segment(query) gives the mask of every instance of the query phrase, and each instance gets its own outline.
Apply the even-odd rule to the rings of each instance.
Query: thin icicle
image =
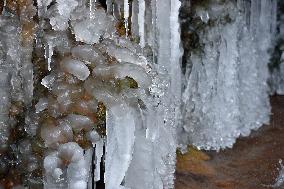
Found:
[[[92,162],[93,152],[94,152],[93,148],[90,148],[86,150],[85,149],[84,158],[85,159],[88,171],[88,179],[85,180],[88,180],[88,189],[90,189],[91,186],[92,188],[92,180],[93,178],[91,177],[92,173],[91,175],[92,171]]]
[[[96,166],[95,171],[94,180],[97,181],[101,180],[100,179],[100,171],[101,173],[100,166],[103,154],[104,142],[105,141],[101,140],[99,141],[95,144],[95,168]]]
[[[126,32],[126,36],[128,36],[128,26],[129,12],[129,4],[128,0],[124,0],[124,19]]]
[[[131,22],[131,35],[135,37],[138,37],[139,35],[139,29],[138,18],[138,14],[135,14],[139,12],[139,2],[136,0],[137,1],[132,1],[132,7]]]
[[[107,13],[112,14],[113,10],[113,0],[106,0],[107,8]]]
[[[138,20],[139,29],[140,45],[143,49],[145,45],[145,1],[143,0],[137,0],[139,1],[139,5]]]
[[[94,11],[97,1],[98,0],[89,0],[89,5],[90,19],[93,19],[94,17]]]
[[[92,0],[89,0],[89,7],[90,19],[92,19],[92,6],[93,8],[92,4]]]
[[[48,71],[51,71],[51,64],[53,53],[53,48],[54,48],[52,44],[48,43],[46,49],[46,56],[48,64]]]
[[[172,78],[171,80],[172,86],[172,94],[175,94],[177,100],[181,98],[181,70],[180,65],[181,57],[183,53],[181,46],[180,32],[179,17],[179,11],[181,4],[182,3],[178,0],[171,0],[171,11],[170,18],[171,38],[171,45],[170,49],[171,53],[171,57],[170,62],[171,60],[171,65],[170,74]]]

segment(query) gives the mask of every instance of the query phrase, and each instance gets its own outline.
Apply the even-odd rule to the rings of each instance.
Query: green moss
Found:
[[[136,89],[138,88],[138,84],[133,78],[129,77],[124,77],[126,78],[118,80],[115,82],[115,86],[118,90],[118,92],[122,91],[122,90],[130,88],[132,89]]]

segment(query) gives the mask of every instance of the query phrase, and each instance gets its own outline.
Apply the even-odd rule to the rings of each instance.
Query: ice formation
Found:
[[[38,178],[34,183],[24,183],[38,188],[42,181],[45,189],[60,188],[90,188],[96,181],[100,180],[100,168],[101,160],[105,161],[105,172],[104,181],[108,189],[125,188],[173,188],[175,164],[176,139],[175,132],[179,117],[180,94],[172,91],[181,91],[180,70],[179,63],[181,55],[178,15],[180,2],[168,0],[166,2],[146,1],[130,2],[126,1],[107,2],[107,11],[94,1],[76,0],[64,1],[60,0],[52,1],[38,0],[36,36],[33,58],[35,66],[35,98],[33,102],[34,108],[23,115],[25,117],[26,145],[32,146],[27,153],[35,153],[34,160],[40,164],[30,162],[31,174],[41,171],[44,176]],[[5,48],[12,52],[10,58],[18,58],[11,56],[23,51],[19,41],[2,42],[12,46]],[[10,87],[7,73],[3,73],[3,87]],[[15,21],[15,26],[9,22],[11,28],[17,30],[20,24]],[[12,66],[23,64],[20,56]],[[10,36],[6,40],[20,40],[19,36]],[[5,103],[9,109],[11,100],[7,99],[0,102]],[[7,140],[10,134],[3,132],[3,140]],[[138,12],[132,12],[131,8],[136,3]],[[0,22],[4,22],[11,16],[3,16]],[[31,6],[33,17],[36,13],[35,8]],[[8,35],[17,35],[21,32],[16,31]],[[31,56],[24,53],[26,58],[31,60]],[[95,171],[93,172],[92,160],[95,164]],[[166,23],[170,23],[171,29],[167,28]],[[30,95],[25,98],[31,102]],[[180,85],[171,85],[174,81]],[[24,87],[29,92],[34,90]],[[0,127],[4,130],[10,127]],[[38,143],[35,147],[33,141]],[[16,72],[15,68],[10,72]],[[4,94],[5,98],[10,94]],[[136,16],[137,22],[133,20]],[[24,95],[25,91],[19,94]],[[10,28],[6,26],[2,29]]]
[[[28,172],[35,170],[38,164],[35,156],[30,154],[30,144],[28,140],[21,140],[19,135],[14,131],[18,130],[24,131],[24,124],[19,124],[24,110],[24,106],[30,107],[29,106],[33,98],[33,69],[31,61],[33,48],[32,47],[33,39],[31,36],[34,32],[35,27],[34,23],[31,19],[35,13],[35,9],[32,5],[32,1],[19,2],[24,8],[20,10],[17,10],[17,4],[13,4],[13,2],[5,1],[5,7],[0,6],[0,11],[4,12],[0,16],[0,58],[1,98],[0,102],[1,106],[0,121],[0,166],[1,164],[0,174],[7,174],[16,171],[15,165],[21,165],[16,168],[22,170],[24,166]],[[18,154],[22,154],[13,157],[9,159],[10,154]],[[3,187],[1,182],[0,187]],[[16,181],[19,178],[15,178]]]
[[[94,188],[97,181],[104,179],[105,185],[107,189],[174,189],[174,180],[176,148],[192,144],[200,148],[217,150],[231,146],[240,135],[246,136],[253,130],[268,122],[270,112],[268,78],[271,92],[283,93],[282,81],[284,73],[283,64],[277,64],[277,69],[268,70],[268,63],[272,61],[269,50],[275,46],[276,59],[283,63],[282,27],[283,14],[277,14],[276,0],[248,0],[226,1],[204,0],[200,1],[158,0],[106,0],[106,9],[95,0],[39,0],[35,3],[31,0],[10,1],[0,4],[0,80],[1,91],[0,140],[0,170],[0,175],[10,172],[5,183],[0,182],[0,188],[13,183],[17,187],[27,186],[34,188],[56,189],[61,188],[77,189]],[[182,19],[182,34],[185,51],[181,48],[179,14]],[[100,169],[103,163],[105,170]],[[100,176],[104,170],[104,178]],[[278,39],[273,37],[277,33]]]
[[[195,2],[191,3],[191,20],[189,34],[194,42],[190,48],[186,66],[185,81],[185,89],[182,96],[183,106],[182,112],[183,116],[183,127],[179,133],[181,136],[181,142],[186,144],[191,143],[199,148],[220,150],[220,148],[231,147],[239,136],[248,136],[251,130],[259,128],[261,125],[269,122],[270,110],[267,81],[269,77],[268,66],[270,55],[268,51],[272,46],[276,29],[276,8],[277,1],[263,0],[240,0],[236,1],[205,1],[206,6],[201,3]]]

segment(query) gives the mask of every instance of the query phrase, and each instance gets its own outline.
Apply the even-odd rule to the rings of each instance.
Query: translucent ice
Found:
[[[85,189],[87,188],[88,174],[88,167],[87,163],[88,159],[84,157],[84,152],[82,148],[76,143],[68,142],[70,143],[63,144],[59,146],[58,151],[54,152],[44,158],[44,165],[46,176],[46,182],[44,186],[45,189],[66,188],[71,189],[75,189],[80,188]]]
[[[49,9],[48,8],[47,14],[49,15],[50,23],[51,24],[53,29],[63,31],[61,30],[66,30],[68,26],[69,16],[70,18],[71,13],[78,5],[78,4],[77,0],[56,0],[56,4]]]
[[[87,66],[82,62],[77,60],[71,59],[64,59],[61,63],[61,68],[65,71],[69,73],[70,73],[75,76],[79,79],[81,80],[85,80],[90,74],[90,72]]]
[[[133,148],[135,137],[134,133],[135,131],[135,115],[132,109],[123,104],[119,106],[114,106],[108,111],[107,122],[107,130],[106,153],[106,157],[105,164],[106,162],[105,177],[106,189],[119,188],[124,178],[130,164],[132,158]]]
[[[114,26],[113,19],[107,15],[105,11],[102,9],[93,9],[94,13],[93,11],[92,17],[90,17],[88,12],[87,12],[83,10],[87,8],[81,7],[82,8],[78,9],[72,14],[71,19],[71,24],[73,28],[73,31],[78,41],[82,41],[88,44],[93,44],[98,42],[101,37],[107,36],[111,36],[114,31]]]

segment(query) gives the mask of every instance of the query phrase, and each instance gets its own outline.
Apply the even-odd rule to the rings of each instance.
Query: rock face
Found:
[[[259,128],[261,125],[269,122],[270,108],[268,94],[268,89],[267,81],[269,77],[268,66],[270,56],[268,50],[272,47],[272,43],[276,32],[276,1],[261,0],[263,1],[252,0],[250,1],[239,0],[237,1],[184,1],[185,7],[189,5],[189,9],[184,8],[181,13],[181,18],[186,21],[183,25],[183,37],[185,37],[186,52],[184,55],[184,64],[185,78],[184,89],[182,98],[183,104],[183,126],[179,133],[181,137],[181,143],[187,144],[191,143],[199,148],[219,150],[221,148],[231,147],[239,136],[248,136],[251,130]]]

